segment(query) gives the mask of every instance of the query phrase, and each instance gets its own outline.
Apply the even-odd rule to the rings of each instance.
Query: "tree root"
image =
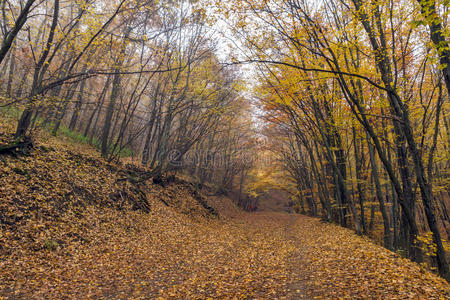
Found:
[[[11,155],[15,156],[20,155],[28,155],[30,151],[34,146],[32,141],[30,137],[23,137],[25,138],[14,140],[12,143],[4,145],[0,145],[0,155]]]

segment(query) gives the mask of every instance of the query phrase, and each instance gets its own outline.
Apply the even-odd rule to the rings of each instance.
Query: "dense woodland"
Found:
[[[242,141],[250,141],[242,127],[250,128],[248,106],[240,96],[239,89],[242,84],[236,68],[222,68],[215,53],[217,45],[212,38],[212,30],[206,26],[204,11],[201,7],[181,1],[170,3],[131,1],[29,1],[25,3],[3,3],[3,29],[5,36],[14,34],[14,26],[20,26],[21,19],[15,15],[22,10],[27,22],[10,45],[10,50],[2,63],[3,67],[5,102],[3,106],[13,106],[22,110],[15,135],[19,139],[30,134],[37,128],[48,128],[55,136],[59,129],[74,131],[99,147],[103,157],[112,162],[124,155],[138,157],[142,164],[152,170],[152,176],[160,176],[183,166],[203,184],[207,177],[225,191],[229,188],[235,175],[242,170],[242,165],[232,164],[245,148]],[[216,153],[222,154],[215,160]]]
[[[10,144],[0,146],[0,153],[28,146],[36,130],[47,130],[54,135],[68,134],[96,146],[107,161],[116,162],[125,157],[149,170],[141,179],[158,178],[174,171],[195,178],[199,188],[209,184],[220,194],[233,193],[239,206],[254,210],[259,195],[271,189],[285,190],[299,211],[354,229],[357,234],[369,236],[416,262],[426,262],[449,280],[449,171],[450,131],[449,127],[450,59],[448,15],[448,0],[325,0],[320,2],[303,0],[160,1],[15,0],[1,2],[0,28],[3,38],[0,48],[1,109],[18,114],[17,126]]]

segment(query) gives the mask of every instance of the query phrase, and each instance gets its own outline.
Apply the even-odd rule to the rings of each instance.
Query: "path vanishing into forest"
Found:
[[[198,220],[194,222],[185,216],[173,214],[162,207],[147,215],[128,213],[120,216],[113,210],[107,213],[90,211],[87,215],[97,218],[98,222],[95,230],[84,237],[89,243],[70,245],[56,251],[36,252],[32,258],[29,253],[22,253],[25,258],[1,263],[0,294],[8,298],[13,296],[39,298],[146,298],[238,298],[278,298],[291,299],[334,298],[441,299],[450,296],[449,287],[443,280],[377,245],[355,235],[351,231],[304,216],[279,213],[261,213],[243,214],[227,220]]]
[[[397,299],[450,299],[450,41],[448,0],[384,1],[344,0],[294,0],[112,1],[12,0],[0,4],[0,26],[3,36],[0,45],[0,299]]]

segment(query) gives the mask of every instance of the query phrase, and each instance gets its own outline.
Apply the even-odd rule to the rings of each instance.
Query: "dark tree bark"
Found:
[[[378,200],[380,208],[381,213],[383,218],[384,236],[384,246],[388,249],[392,249],[392,239],[391,235],[389,217],[385,206],[384,199],[382,194],[380,181],[379,178],[377,162],[376,161],[373,147],[368,137],[367,136],[368,141],[369,155],[372,168],[372,172],[373,178],[375,185],[376,196]]]
[[[105,96],[110,85],[111,80],[111,76],[108,76],[106,82],[100,95],[96,103],[97,103],[90,116],[86,125],[84,133],[84,136],[88,136],[90,132],[91,126],[95,116],[100,114],[100,112],[105,100]],[[97,122],[97,118],[95,121],[94,127],[95,129]]]
[[[70,120],[69,127],[70,130],[75,130],[78,120],[82,105],[83,105],[84,91],[86,83],[85,79],[84,81],[82,81],[77,99],[77,100],[75,103],[73,112]]]
[[[15,55],[15,49],[13,48],[10,53],[11,56],[10,61],[8,78],[7,85],[6,93],[10,98],[12,95],[12,88],[13,76],[15,72],[15,60],[16,62]]]
[[[366,202],[365,197],[365,192],[363,186],[362,170],[363,168],[362,158],[359,151],[359,143],[357,138],[356,133],[355,127],[352,128],[353,136],[353,142],[355,161],[355,168],[357,184],[357,188],[360,207],[360,211],[361,224],[363,229],[363,233],[367,235],[366,219],[365,221],[364,203]]]
[[[417,0],[421,8],[421,12],[429,27],[431,40],[436,48],[439,56],[440,64],[443,68],[442,73],[443,71],[444,80],[446,84],[447,90],[448,95],[450,95],[450,47],[449,42],[446,40],[443,29],[442,21],[437,12],[436,6],[434,0]]]
[[[7,32],[4,38],[0,47],[0,65],[10,49],[12,45],[14,40],[21,29],[26,22],[28,17],[29,12],[35,0],[28,0],[17,18],[13,27],[9,32]]]
[[[114,71],[115,73],[113,78],[111,94],[105,117],[104,126],[103,124],[101,139],[101,155],[106,158],[108,154],[108,145],[111,127],[111,123],[115,107],[115,103],[119,97],[121,86],[121,79],[120,68],[123,64],[125,60],[125,56],[127,45],[126,41],[132,29],[129,25],[125,30],[121,47],[116,65],[118,66]]]
[[[51,45],[52,45],[55,33],[56,28],[58,23],[59,13],[59,0],[54,0],[54,8],[52,22],[49,35],[45,47],[39,60],[34,69],[33,81],[31,89],[30,98],[25,109],[22,114],[17,126],[17,129],[15,134],[15,138],[24,137],[29,128],[31,123],[31,119],[34,112],[34,103],[35,99],[39,94],[42,83],[43,76],[48,67],[44,65],[49,54]],[[34,2],[30,0],[29,2]],[[1,52],[0,55],[1,58]]]

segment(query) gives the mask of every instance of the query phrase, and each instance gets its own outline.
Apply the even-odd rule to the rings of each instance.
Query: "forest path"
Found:
[[[448,285],[438,277],[421,269],[416,265],[362,238],[356,236],[350,231],[303,216],[278,213],[245,213],[228,220],[201,220],[193,223],[188,217],[178,218],[173,215],[144,215],[130,216],[127,222],[115,216],[95,216],[100,219],[94,233],[87,237],[90,242],[67,246],[62,250],[38,252],[33,255],[24,253],[25,259],[5,262],[8,267],[0,276],[0,296],[24,298],[115,298],[151,299],[156,298],[189,299],[228,298],[300,299],[348,297],[346,298],[433,299],[445,298],[450,295]]]

